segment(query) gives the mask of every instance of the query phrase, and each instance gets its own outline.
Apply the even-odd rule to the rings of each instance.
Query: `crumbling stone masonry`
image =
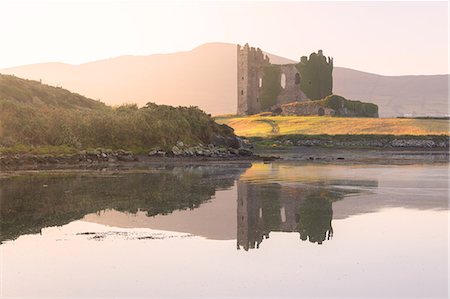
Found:
[[[332,77],[333,61],[331,57],[326,58],[320,49],[317,53],[312,53],[309,57],[303,56],[298,64],[291,64],[279,65],[271,64],[269,58],[258,48],[251,47],[247,44],[244,46],[237,45],[238,99],[238,109],[237,113],[240,115],[249,115],[259,113],[263,111],[269,111],[271,107],[289,103],[320,99],[332,94]]]

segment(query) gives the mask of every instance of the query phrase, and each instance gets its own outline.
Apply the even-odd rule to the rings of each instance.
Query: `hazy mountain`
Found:
[[[21,77],[37,80],[41,79],[45,83],[59,86],[95,99],[99,99],[109,104],[119,104],[125,102],[134,102],[142,105],[149,101],[162,104],[179,105],[196,105],[212,114],[236,113],[236,45],[221,43],[208,43],[189,51],[145,56],[125,56],[77,65],[58,63],[35,64],[0,70],[1,73],[12,74]],[[373,102],[380,105],[380,116],[396,116],[405,114],[428,115],[444,115],[448,113],[448,75],[408,76],[384,76],[362,72],[345,68],[334,67],[334,92],[347,98]],[[291,60],[274,55],[268,54],[272,62],[279,64],[293,62]],[[309,53],[299,53],[300,56]]]
[[[369,101],[379,105],[380,116],[384,117],[391,116],[401,116],[407,114],[418,115],[437,116],[448,115],[448,91],[449,75],[432,75],[410,76],[383,76],[354,70],[346,68],[336,67],[333,73],[334,85],[333,92],[351,99],[355,99]]]

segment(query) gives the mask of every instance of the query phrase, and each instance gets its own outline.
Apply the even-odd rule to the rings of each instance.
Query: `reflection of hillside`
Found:
[[[106,209],[114,209],[119,211],[130,212],[145,211],[148,216],[170,213],[175,210],[186,209],[194,209],[212,197],[218,189],[229,188],[244,170],[246,166],[222,166],[174,167],[155,170],[143,173],[120,173],[113,175],[102,174],[98,175],[67,174],[63,175],[29,175],[4,179],[0,179],[0,214],[1,234],[0,241],[14,239],[23,234],[36,233],[45,227],[65,224],[77,219],[81,219],[84,215]]]
[[[242,181],[238,182],[238,196],[237,219],[238,224],[237,241],[237,248],[247,250],[257,248],[264,239],[269,238],[270,231],[293,232],[299,232],[301,240],[308,240],[313,243],[321,244],[332,237],[333,229],[331,224],[333,215],[332,202],[343,199],[346,194],[359,192],[355,190],[336,188],[322,188],[312,185],[292,185],[284,186],[277,183],[265,184],[257,184]],[[371,186],[377,182],[366,182]]]

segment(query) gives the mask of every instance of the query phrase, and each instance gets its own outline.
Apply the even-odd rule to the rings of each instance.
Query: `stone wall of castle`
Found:
[[[353,117],[378,117],[378,108],[375,104],[349,100],[337,95],[330,95],[321,100],[298,102],[293,102],[285,104],[279,104],[271,107],[270,111],[278,115],[291,116],[330,116]]]
[[[336,116],[336,111],[328,107],[324,107],[315,101],[310,101],[303,103],[290,103],[282,105],[276,106],[275,105],[274,110],[279,109],[277,114],[285,116]]]
[[[276,104],[285,104],[293,102],[306,101],[309,99],[300,88],[300,84],[302,79],[299,72],[294,64],[289,64],[287,65],[280,65],[280,85],[282,80],[284,81],[283,76],[285,76],[285,87],[281,86],[282,88],[277,98]]]

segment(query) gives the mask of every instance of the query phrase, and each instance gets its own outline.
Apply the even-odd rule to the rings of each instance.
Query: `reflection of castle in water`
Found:
[[[311,242],[321,244],[326,240],[332,239],[333,231],[331,223],[333,214],[332,207],[332,202],[343,198],[345,193],[315,187],[283,186],[276,184],[252,184],[240,181],[238,185],[237,220],[238,227],[237,236],[237,248],[246,250],[255,248],[259,248],[260,243],[265,239],[268,238],[271,231],[289,232],[299,232],[301,240],[308,240]]]

